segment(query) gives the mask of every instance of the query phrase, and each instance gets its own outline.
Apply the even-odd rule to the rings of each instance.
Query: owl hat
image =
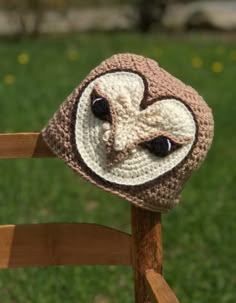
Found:
[[[99,187],[107,191],[124,198],[139,207],[158,212],[167,212],[178,204],[182,188],[185,182],[206,156],[212,141],[214,124],[211,110],[200,95],[193,89],[171,75],[159,66],[155,61],[141,56],[130,54],[118,54],[104,61],[88,75],[59,108],[42,132],[43,139],[54,154],[61,159],[78,174]]]

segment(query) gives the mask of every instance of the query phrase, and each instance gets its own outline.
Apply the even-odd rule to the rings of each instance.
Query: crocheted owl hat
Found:
[[[93,70],[65,101],[42,131],[42,135],[46,143],[53,153],[60,158],[77,173],[92,183],[103,189],[126,199],[137,206],[153,211],[166,212],[177,205],[183,185],[188,178],[204,159],[212,141],[214,124],[211,110],[194,89],[186,85],[161,68],[155,61],[141,56],[130,54],[117,54],[106,60]]]

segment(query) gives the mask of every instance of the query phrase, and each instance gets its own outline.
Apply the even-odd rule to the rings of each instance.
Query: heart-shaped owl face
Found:
[[[184,182],[204,158],[210,146],[213,135],[213,120],[211,111],[202,98],[190,87],[185,85],[162,69],[152,60],[140,56],[128,54],[116,55],[105,61],[90,73],[84,81],[68,98],[61,106],[42,133],[45,141],[54,153],[61,158],[75,171],[93,183],[106,190],[125,198],[138,206],[151,210],[165,212],[177,204],[182,187]]]

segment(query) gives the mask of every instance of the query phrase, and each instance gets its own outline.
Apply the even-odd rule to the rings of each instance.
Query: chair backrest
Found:
[[[131,209],[132,231],[132,235],[127,234],[111,228],[95,224],[69,223],[28,224],[12,225],[0,225],[0,268],[8,268],[42,266],[75,265],[132,265],[134,274],[135,303],[177,303],[179,302],[162,276],[162,253],[161,230],[161,213],[155,213],[132,206]],[[46,157],[55,157],[44,143],[43,139],[39,133],[17,133],[15,134],[0,134],[0,159]]]

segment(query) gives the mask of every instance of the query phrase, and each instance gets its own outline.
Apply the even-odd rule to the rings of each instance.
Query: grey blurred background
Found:
[[[231,0],[220,1],[210,0],[205,1],[181,0],[131,0],[127,1],[121,0],[101,0],[97,1],[93,0],[20,0],[0,0],[0,35],[23,36],[35,36],[41,33],[62,33],[92,31],[97,31],[102,30],[109,31],[122,30],[124,31],[135,30],[143,32],[156,31],[163,31],[182,32],[196,30],[203,30],[235,32],[236,28],[236,2]]]

